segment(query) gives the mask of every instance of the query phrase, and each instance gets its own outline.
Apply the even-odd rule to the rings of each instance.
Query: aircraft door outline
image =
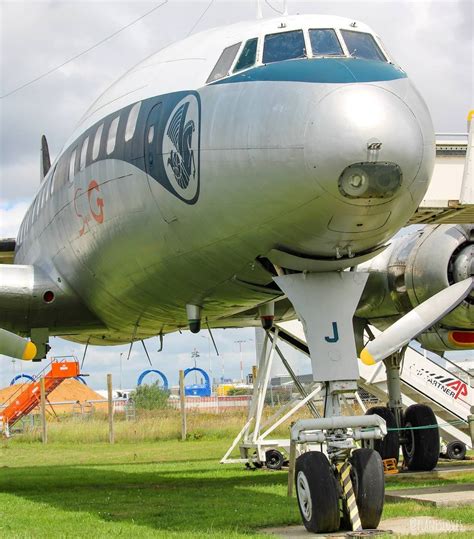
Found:
[[[144,166],[150,187],[152,184],[161,183],[156,181],[159,178],[160,172],[161,146],[160,125],[163,113],[163,102],[158,102],[152,108],[148,114],[145,126],[144,135]],[[163,199],[158,200],[156,194],[152,188],[152,193],[161,215],[164,221],[168,223],[176,221],[176,217],[173,212],[166,208]]]

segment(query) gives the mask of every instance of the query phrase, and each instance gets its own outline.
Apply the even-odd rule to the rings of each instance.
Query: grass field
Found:
[[[224,428],[224,437],[212,432],[184,442],[173,439],[158,441],[122,441],[112,446],[104,442],[82,443],[75,438],[62,441],[56,435],[47,446],[35,441],[34,437],[13,439],[0,444],[0,538],[113,537],[262,537],[261,528],[265,527],[300,523],[296,500],[286,498],[286,472],[250,471],[239,465],[222,465],[218,463],[232,439]],[[386,503],[384,517],[431,515],[470,525],[474,524],[474,507],[435,509],[415,503]],[[474,469],[442,482],[474,481]],[[408,485],[406,481],[398,478],[387,485],[390,489]],[[472,533],[457,533],[456,537],[472,537]],[[409,486],[416,486],[420,483],[410,479]]]

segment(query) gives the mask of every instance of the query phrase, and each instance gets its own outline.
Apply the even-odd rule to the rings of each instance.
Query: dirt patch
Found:
[[[48,399],[56,413],[67,413],[72,412],[73,404],[78,402],[84,405],[88,401],[103,400],[103,397],[81,382],[73,378],[65,380],[48,395]],[[15,385],[0,389],[0,405],[6,406],[10,403],[12,398],[29,384],[15,384]],[[107,403],[93,403],[95,410],[107,410]],[[59,404],[67,401],[73,401],[69,404]]]

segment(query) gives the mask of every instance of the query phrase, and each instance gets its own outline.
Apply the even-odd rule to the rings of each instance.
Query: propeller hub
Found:
[[[470,277],[474,276],[474,244],[469,244],[462,249],[457,255],[453,263],[453,268],[452,272],[454,281],[459,282],[464,280]],[[472,299],[474,299],[474,289],[469,296]]]

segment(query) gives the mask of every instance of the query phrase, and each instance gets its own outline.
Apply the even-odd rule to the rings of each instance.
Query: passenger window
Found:
[[[387,62],[387,61],[371,34],[349,30],[341,30],[341,33],[346,43],[350,55],[357,58]]]
[[[116,139],[119,121],[119,117],[116,117],[111,123],[109,128],[106,149],[108,155],[110,155],[114,150],[116,142]]]
[[[96,160],[99,154],[100,148],[101,139],[103,130],[104,124],[101,124],[97,130],[94,139],[93,147],[92,152],[92,160]]]
[[[309,33],[312,51],[313,56],[338,56],[345,55],[343,51],[336,34],[333,29],[310,29]]]
[[[44,184],[41,191],[41,209],[43,208],[46,200],[46,195],[47,191],[46,184]]]
[[[54,169],[51,175],[50,184],[50,195],[51,197],[54,191],[54,180],[57,167],[57,165],[55,165]]]
[[[240,49],[241,42],[235,44],[224,49],[215,66],[205,83],[209,83],[224,77],[228,75],[230,69],[239,49]]]
[[[126,126],[125,135],[125,141],[128,141],[132,139],[136,128],[139,113],[141,105],[141,102],[134,105],[130,110]]]
[[[79,170],[84,170],[86,163],[87,152],[89,143],[89,137],[87,137],[83,142],[80,157],[80,161]]]
[[[250,67],[254,65],[256,61],[257,46],[258,40],[257,38],[253,38],[247,41],[235,66],[233,72],[241,71]]]
[[[293,31],[275,34],[270,34],[265,36],[263,59],[264,64],[286,60],[306,57],[306,51],[303,33],[302,29],[301,30]]]
[[[154,137],[154,127],[153,125],[149,127],[147,139],[148,140],[148,144],[152,144]]]
[[[76,153],[77,149],[74,149],[74,150],[70,157],[68,174],[69,182],[72,182],[74,178],[75,171],[75,167]]]

